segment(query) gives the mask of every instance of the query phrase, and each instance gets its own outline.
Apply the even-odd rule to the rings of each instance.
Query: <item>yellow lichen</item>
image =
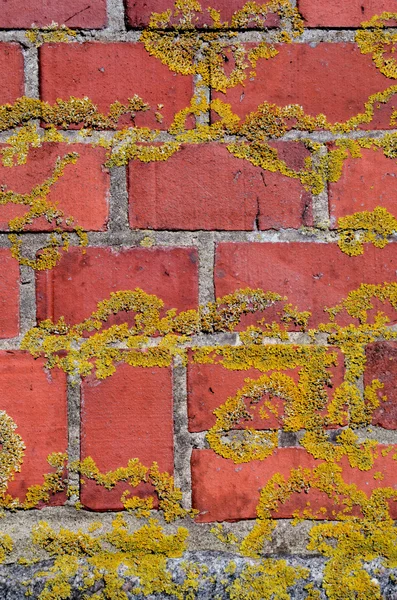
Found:
[[[356,256],[364,253],[364,243],[371,243],[378,248],[384,248],[389,241],[389,237],[397,230],[397,219],[384,208],[378,206],[371,212],[367,211],[359,212],[338,219],[338,223],[339,237],[338,244],[341,250],[350,256]]]
[[[50,25],[40,28],[34,27],[25,33],[26,38],[33,44],[38,47],[45,43],[62,43],[67,42],[76,37],[77,33],[76,31],[69,28],[65,25],[60,25],[53,21]]]
[[[375,15],[368,21],[361,24],[361,29],[356,33],[355,40],[359,47],[362,54],[372,54],[372,60],[381,73],[387,77],[393,79],[397,79],[397,65],[396,60],[392,57],[384,58],[390,45],[394,51],[394,45],[397,41],[397,34],[386,30],[387,23],[391,21],[396,21],[397,17],[397,13],[389,12],[384,12],[379,15]]]

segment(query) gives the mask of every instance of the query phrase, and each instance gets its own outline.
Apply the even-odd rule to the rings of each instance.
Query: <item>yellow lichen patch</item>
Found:
[[[0,106],[0,131],[10,130],[28,124],[33,120],[39,119],[46,125],[65,129],[72,125],[80,125],[84,127],[80,134],[87,137],[92,129],[116,129],[119,118],[123,115],[130,115],[133,119],[137,112],[143,112],[149,110],[150,106],[135,94],[124,104],[117,101],[111,104],[107,115],[98,111],[96,106],[88,97],[80,98],[71,96],[68,100],[59,99],[52,105],[39,99],[24,97],[19,98],[12,104],[4,104]],[[52,128],[52,136],[55,130]]]
[[[269,337],[288,339],[287,331],[277,323],[267,323],[261,314],[270,306],[283,299],[276,294],[250,289],[241,290],[194,310],[177,313],[174,309],[163,313],[163,301],[140,290],[113,293],[109,299],[99,303],[98,308],[90,317],[78,325],[68,326],[62,318],[57,324],[47,320],[28,332],[21,345],[35,356],[45,355],[49,368],[58,367],[69,373],[90,374],[93,370],[99,380],[112,375],[121,361],[134,366],[169,367],[176,356],[187,362],[189,346],[193,349],[191,359],[198,364],[217,363],[230,370],[246,370],[253,367],[265,374],[255,380],[247,380],[245,386],[214,411],[216,422],[207,435],[208,443],[217,453],[238,463],[267,458],[278,445],[278,429],[290,431],[306,430],[299,443],[314,457],[328,461],[338,461],[346,455],[351,466],[367,471],[373,464],[376,442],[359,443],[353,429],[369,425],[373,414],[383,398],[378,394],[383,385],[376,379],[361,392],[358,383],[365,370],[365,346],[379,338],[395,339],[397,334],[388,328],[389,319],[381,311],[376,314],[372,323],[367,322],[374,298],[397,309],[397,284],[378,285],[364,285],[353,291],[337,306],[327,310],[331,320],[310,331],[314,340],[317,332],[327,333],[327,343],[340,351],[345,358],[344,380],[335,386],[331,370],[337,362],[337,355],[326,346],[314,345],[266,344]],[[239,334],[240,345],[207,346],[195,347],[191,342],[191,335],[235,330],[245,314],[258,315],[257,325],[248,327]],[[292,324],[304,331],[309,326],[310,312],[299,312],[287,302],[279,312],[281,323]],[[130,312],[134,324],[114,325],[104,329],[108,316],[122,312]],[[253,419],[251,409],[261,401],[263,405],[258,413],[264,422],[262,431],[248,427],[235,430]],[[328,439],[327,429],[331,426],[350,426],[332,442]],[[346,312],[351,323],[339,327],[336,318]],[[297,381],[284,371],[293,369],[297,371]],[[266,422],[271,416],[273,425],[266,427]],[[332,396],[326,389],[334,385]],[[87,333],[92,333],[91,337],[81,337]],[[278,422],[275,430],[274,417]]]
[[[288,0],[273,0],[265,4],[259,5],[254,2],[247,2],[242,9],[234,13],[230,24],[226,22],[221,23],[219,13],[212,9],[208,9],[213,31],[198,31],[196,25],[199,15],[203,12],[199,2],[176,2],[174,10],[168,10],[162,13],[152,13],[148,27],[142,34],[141,39],[148,53],[158,58],[173,71],[185,75],[200,75],[202,84],[210,86],[217,90],[223,91],[244,82],[247,76],[246,70],[250,67],[254,69],[259,58],[270,59],[279,54],[274,45],[261,41],[248,50],[245,45],[236,40],[236,32],[230,29],[249,26],[253,23],[262,28],[269,14],[277,14],[281,15],[280,26],[274,34],[274,42],[286,43],[303,32],[303,22],[296,8],[291,6]],[[231,61],[232,66],[230,72],[226,72],[225,63]],[[251,76],[255,73],[251,70]]]
[[[281,299],[279,295],[251,289],[241,290],[194,310],[184,311],[178,314],[173,310],[161,313],[163,302],[155,296],[149,295],[137,288],[133,291],[123,291],[112,293],[109,299],[98,304],[98,310],[82,323],[72,326],[67,325],[62,318],[56,324],[49,320],[45,320],[26,334],[21,344],[21,348],[30,351],[33,356],[46,355],[48,368],[58,367],[66,372],[87,375],[95,369],[96,375],[100,379],[108,377],[115,372],[117,363],[124,362],[133,366],[170,366],[174,357],[179,356],[186,360],[186,344],[190,336],[199,333],[209,333],[227,331],[233,331],[239,323],[243,315],[262,311]],[[131,328],[127,323],[103,329],[109,316],[121,312],[130,313],[135,323]],[[150,336],[157,336],[155,346],[147,346]],[[86,333],[93,333],[88,339],[82,337]],[[115,344],[123,344],[120,349]]]
[[[79,531],[73,532],[61,528],[58,533],[43,521],[33,528],[32,542],[48,553],[55,561],[53,566],[46,571],[37,575],[46,577],[45,587],[39,598],[43,600],[52,600],[70,597],[73,578],[79,573],[82,581],[80,588],[81,593],[92,592],[94,586],[102,590],[100,597],[112,599],[127,600],[127,595],[124,589],[124,580],[119,567],[123,567],[123,573],[136,580],[131,593],[144,595],[157,594],[165,594],[180,600],[194,599],[194,592],[198,586],[196,570],[188,571],[182,583],[175,583],[167,569],[167,559],[181,557],[186,548],[185,541],[188,535],[187,529],[179,528],[175,534],[166,535],[155,519],[151,520],[137,531],[130,533],[123,518],[119,515],[113,520],[111,532],[96,536]],[[29,585],[34,584],[34,578]]]
[[[353,484],[346,483],[342,477],[340,467],[331,463],[324,463],[313,469],[293,469],[287,479],[280,474],[275,474],[262,490],[257,510],[258,517],[254,527],[241,544],[242,553],[249,556],[259,556],[262,551],[264,540],[269,539],[275,524],[271,514],[278,509],[280,503],[285,503],[293,494],[307,492],[312,489],[322,492],[331,500],[334,507],[333,518],[338,522],[315,525],[311,530],[308,550],[319,552],[330,559],[325,566],[324,586],[328,597],[334,600],[375,597],[365,596],[364,592],[369,593],[369,578],[363,568],[364,562],[383,557],[386,566],[395,567],[397,563],[396,537],[397,531],[390,516],[389,501],[397,501],[397,491],[391,488],[376,488],[369,497]],[[346,578],[346,591],[341,592],[340,577]],[[362,594],[358,596],[354,595],[359,581],[363,588]],[[380,591],[376,584],[374,589]]]
[[[384,12],[379,15],[375,15],[368,21],[361,24],[361,28],[356,32],[355,40],[359,47],[362,54],[372,54],[372,60],[381,73],[387,77],[393,79],[397,79],[397,65],[396,60],[392,57],[384,57],[387,53],[388,47],[392,46],[392,51],[394,51],[394,45],[397,41],[397,34],[389,31],[385,30],[388,22],[397,20],[397,13],[393,12]]]
[[[397,231],[397,219],[384,208],[378,206],[371,212],[367,211],[359,212],[338,219],[338,226],[339,236],[338,245],[342,251],[350,256],[356,256],[364,253],[364,243],[371,243],[378,248],[384,248],[389,241],[389,237]]]
[[[34,27],[25,33],[26,38],[33,44],[38,47],[45,43],[58,43],[70,41],[78,35],[76,31],[69,28],[65,25],[60,25],[55,22],[43,28]]]
[[[62,158],[58,158],[52,175],[42,183],[35,186],[29,194],[22,194],[9,190],[0,189],[0,206],[15,205],[27,207],[25,214],[11,219],[8,224],[9,229],[12,233],[8,236],[11,243],[11,254],[21,264],[40,270],[51,268],[57,264],[61,257],[59,249],[67,251],[70,243],[70,236],[68,229],[77,234],[81,246],[87,245],[87,239],[82,229],[77,226],[73,227],[73,217],[65,217],[64,212],[47,199],[52,187],[62,176],[67,165],[76,163],[79,155],[73,151]],[[22,255],[22,238],[19,234],[40,217],[55,225],[54,232],[49,235],[47,245],[42,248],[41,252],[37,258],[29,258]],[[22,151],[17,140],[12,148],[18,153],[20,163],[26,160],[26,152]],[[12,160],[12,155],[3,154],[3,160]],[[39,141],[34,136],[32,145],[39,145]]]
[[[5,411],[0,411],[0,441],[1,445],[0,460],[0,497],[4,498],[6,493],[9,481],[13,479],[15,473],[20,471],[23,460],[25,446],[21,437],[15,431],[17,426],[13,420],[7,415]]]
[[[0,564],[3,563],[7,556],[9,554],[12,552],[14,545],[12,538],[7,534],[1,533],[0,531]]]
[[[107,150],[106,167],[122,166],[133,160],[147,162],[168,160],[186,144],[197,144],[218,141],[234,155],[266,170],[299,180],[305,188],[318,195],[328,183],[337,181],[341,175],[344,162],[348,157],[360,159],[362,147],[380,150],[389,158],[396,158],[396,133],[388,133],[378,138],[338,139],[335,148],[323,154],[321,145],[306,139],[290,143],[303,144],[309,153],[301,169],[292,168],[279,157],[278,149],[270,144],[291,129],[310,132],[320,128],[334,132],[348,132],[373,119],[375,107],[390,100],[397,90],[395,85],[382,92],[371,96],[365,104],[365,111],[343,123],[330,124],[324,115],[308,116],[298,104],[282,107],[264,102],[242,122],[229,105],[219,99],[207,100],[204,91],[194,94],[189,105],[177,113],[168,131],[175,139],[165,142],[156,142],[159,130],[142,127],[128,127],[91,143],[94,147],[99,145]],[[149,110],[149,106],[138,96],[133,96],[127,103],[113,102],[107,115],[98,112],[96,107],[88,98],[59,100],[52,105],[37,99],[20,98],[12,105],[0,105],[0,130],[19,128],[17,132],[9,137],[1,151],[4,165],[10,166],[26,162],[30,149],[38,146],[45,141],[55,143],[67,140],[57,128],[81,125],[80,135],[88,139],[94,129],[116,129],[121,116],[129,114],[133,119],[137,112]],[[58,225],[49,237],[48,242],[36,259],[25,257],[22,251],[22,239],[16,232],[10,235],[12,255],[23,264],[39,270],[53,268],[61,257],[60,249],[66,252],[70,244],[69,228],[73,222],[73,217],[66,218],[56,206],[49,205],[46,194],[34,198],[34,204],[24,217],[12,220],[10,227],[18,232],[25,229],[34,220],[42,216]],[[363,213],[359,220],[358,214],[351,216],[352,227],[357,227],[360,220],[367,233],[353,229],[342,223],[340,245],[343,250],[350,253],[360,252],[362,243],[368,239],[380,247],[385,243],[386,235],[393,225],[391,216],[378,206],[371,217]],[[30,195],[32,202],[36,189],[28,196],[2,191],[2,203],[26,203]],[[199,122],[192,128],[186,126],[187,118],[208,115],[211,110],[219,116],[208,126]],[[81,246],[87,245],[87,234],[76,224],[73,229]],[[253,64],[264,51],[262,47],[250,51]],[[44,132],[37,129],[32,120],[39,119],[46,124]],[[230,135],[236,136],[234,142],[230,143]],[[393,112],[391,123],[396,119]]]
[[[77,473],[87,479],[95,481],[99,485],[110,491],[117,483],[123,481],[128,483],[133,489],[141,483],[151,483],[158,497],[158,508],[162,511],[164,519],[168,522],[190,515],[194,516],[197,511],[187,510],[182,507],[182,493],[180,489],[175,487],[173,477],[167,473],[159,471],[157,463],[153,463],[150,468],[146,467],[137,459],[132,459],[128,462],[127,467],[120,467],[114,471],[104,473],[100,472],[95,462],[90,456],[81,461],[75,461],[70,466],[70,470]],[[140,517],[147,516],[153,505],[152,499],[141,499],[137,497],[129,497],[130,491],[122,493],[121,501],[126,509],[136,513]]]
[[[272,600],[276,598],[282,598],[286,600],[291,597],[288,593],[288,589],[292,586],[300,579],[306,579],[309,575],[309,571],[301,567],[294,567],[290,566],[283,560],[273,560],[269,559],[263,561],[258,565],[249,565],[245,566],[242,572],[227,589],[228,597],[232,600]]]
[[[225,544],[232,546],[236,546],[238,544],[239,540],[236,535],[231,532],[226,531],[223,525],[219,523],[217,523],[210,529],[210,533],[214,535],[219,541]]]

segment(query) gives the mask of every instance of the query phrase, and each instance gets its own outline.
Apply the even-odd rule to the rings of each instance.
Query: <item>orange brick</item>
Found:
[[[102,247],[96,248],[87,248],[85,255],[80,248],[71,248],[54,269],[37,273],[37,313],[39,320],[49,318],[58,319],[63,315],[68,322],[79,322],[88,317],[96,308],[98,302],[109,297],[110,293],[122,290],[132,290],[139,287],[149,294],[155,294],[163,300],[166,308],[184,309],[197,307],[198,298],[197,251],[191,248],[155,248],[151,249],[141,248],[123,249],[118,252],[112,249]],[[125,313],[120,318],[125,322]]]
[[[138,368],[123,364],[118,366],[116,374],[100,382],[93,376],[86,378],[82,386],[82,396],[81,453],[82,459],[90,455],[103,472],[127,465],[129,459],[138,458],[146,467],[157,461],[161,471],[173,472],[173,434],[172,385],[171,368]],[[110,492],[92,482],[87,482],[82,488],[82,503],[92,510],[118,510],[122,508],[120,498],[127,485],[119,484]],[[142,484],[137,491],[144,497],[152,494],[152,487],[147,484]]]
[[[11,255],[9,249],[0,249],[0,338],[15,337],[19,332],[19,267],[18,263]]]
[[[13,351],[0,351],[0,392],[1,402],[0,409],[5,411],[14,421],[17,426],[16,432],[21,436],[26,446],[25,455],[21,471],[15,475],[15,479],[9,486],[10,493],[23,499],[26,491],[29,486],[43,483],[43,475],[53,470],[47,462],[48,455],[55,452],[67,452],[67,414],[66,377],[64,373],[57,369],[48,372],[44,368],[45,361],[41,359],[34,360],[28,353]],[[52,498],[52,504],[63,504],[65,500],[65,494],[59,494]]]
[[[87,145],[79,144],[44,144],[39,148],[31,149],[26,165],[16,165],[11,168],[0,165],[0,180],[6,188],[22,194],[30,193],[34,187],[42,183],[52,175],[58,157],[62,157],[71,152],[77,152],[79,156],[77,163],[66,165],[64,171],[64,175],[53,185],[47,198],[64,212],[66,217],[73,216],[75,224],[92,231],[104,230],[107,222],[110,180],[108,170],[102,165],[105,161],[105,151],[100,148],[91,148]],[[0,230],[8,230],[8,220],[26,213],[29,208],[15,205],[0,206]],[[42,231],[53,229],[54,225],[41,218],[25,228],[29,230]]]

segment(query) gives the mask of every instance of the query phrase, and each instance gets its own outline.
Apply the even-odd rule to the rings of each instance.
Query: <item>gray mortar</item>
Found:
[[[109,211],[109,217],[107,231],[109,233],[117,236],[120,234],[124,233],[128,234],[130,230],[129,227],[128,212],[129,208],[128,202],[127,179],[127,168],[123,166],[110,169],[110,188]]]
[[[32,98],[39,98],[39,68],[38,49],[34,46],[23,47],[24,67],[25,91],[25,95]]]
[[[110,31],[114,31],[118,34],[126,31],[125,16],[125,8],[123,0],[107,0],[107,12],[108,22],[107,29]]]
[[[81,382],[80,377],[68,375],[67,378],[67,391],[68,413],[68,460],[71,462],[80,460],[80,440],[81,432],[80,428],[81,414]],[[78,473],[73,473],[69,471],[68,474],[68,485],[80,489],[80,478]],[[73,504],[80,498],[75,495],[74,494],[67,502]]]
[[[192,487],[191,482],[190,461],[192,448],[188,428],[187,399],[187,369],[179,363],[181,362],[176,356],[172,370],[173,376],[173,405],[174,427],[174,475],[175,483],[181,490],[183,494],[183,506],[190,509],[192,505],[191,489]]]
[[[22,335],[26,333],[31,328],[36,325],[36,310],[35,287],[35,275],[33,270],[29,267],[21,265],[20,268],[20,330]]]
[[[43,560],[49,556],[43,551],[32,545],[31,538],[31,529],[41,521],[45,521],[58,532],[61,527],[77,532],[79,530],[88,533],[89,525],[100,522],[102,527],[98,530],[98,534],[109,532],[116,512],[93,512],[82,509],[77,510],[71,506],[47,507],[40,510],[20,511],[12,513],[8,511],[1,522],[1,531],[11,536],[15,543],[13,552],[6,559],[6,563],[14,563],[21,557]],[[263,549],[263,556],[284,553],[294,555],[314,555],[306,549],[309,539],[309,531],[313,525],[313,521],[303,521],[294,526],[291,520],[286,519],[277,521],[271,540],[265,542]],[[210,531],[214,525],[210,523],[197,523],[190,519],[175,522],[168,525],[157,511],[152,511],[152,517],[157,519],[167,534],[175,533],[180,526],[186,527],[190,533],[187,542],[187,549],[191,551],[196,550],[204,551],[209,550],[222,552],[234,550],[232,546],[223,543]],[[249,533],[255,524],[255,520],[244,520],[237,522],[224,523],[224,529],[226,533],[233,533],[237,538],[242,539]],[[131,531],[136,531],[142,526],[143,521],[124,511],[123,515]]]

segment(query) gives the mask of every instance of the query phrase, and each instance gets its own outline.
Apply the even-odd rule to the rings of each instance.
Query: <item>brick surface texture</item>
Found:
[[[68,453],[59,489],[36,501],[36,509],[50,503],[57,512],[78,506],[84,531],[91,513],[120,512],[135,502],[153,502],[152,516],[159,517],[164,506],[197,511],[193,518],[202,549],[219,549],[202,523],[225,522],[233,531],[246,532],[264,518],[261,492],[273,476],[280,492],[283,477],[314,477],[283,502],[268,501],[273,518],[336,521],[345,512],[365,519],[364,533],[370,530],[368,513],[397,518],[397,52],[397,2],[390,0],[302,0],[244,4],[243,0],[202,0],[200,13],[196,1],[146,0],[0,0],[0,432],[0,508],[11,502],[7,492],[22,502],[56,476],[47,459],[52,453]],[[131,458],[169,475],[178,490],[131,475]],[[23,462],[7,472],[10,462],[6,414],[11,418],[25,446]],[[358,493],[362,507],[348,507],[352,489],[320,491],[316,468],[335,487],[340,477]],[[356,560],[382,560],[376,549],[362,557]],[[363,508],[370,495],[385,504]],[[356,598],[381,598],[373,590]]]

